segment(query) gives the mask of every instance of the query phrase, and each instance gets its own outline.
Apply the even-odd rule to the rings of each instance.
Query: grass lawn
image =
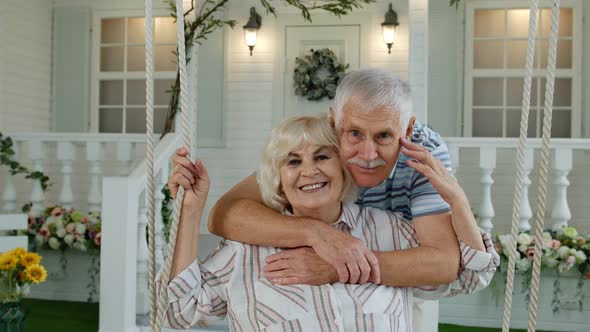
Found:
[[[52,301],[32,299],[22,300],[27,312],[26,325],[26,332],[98,332],[98,318],[99,305],[96,303],[88,303],[57,301]],[[501,331],[501,329],[491,328],[480,328],[441,324],[439,327],[439,332],[492,332]],[[516,332],[522,332],[526,330],[510,330]]]

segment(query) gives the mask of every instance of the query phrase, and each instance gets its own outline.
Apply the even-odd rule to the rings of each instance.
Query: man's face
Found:
[[[390,174],[397,161],[400,149],[399,139],[406,134],[406,130],[401,130],[399,124],[399,113],[391,111],[384,107],[378,108],[368,112],[355,111],[356,107],[354,102],[350,101],[344,105],[341,123],[337,133],[341,149],[340,156],[357,184],[363,187],[373,187],[385,180]]]

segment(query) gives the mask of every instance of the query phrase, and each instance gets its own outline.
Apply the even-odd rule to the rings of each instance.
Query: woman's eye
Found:
[[[300,160],[294,159],[289,160],[287,163],[289,166],[296,166],[300,164]]]
[[[326,160],[330,159],[330,157],[326,155],[318,155],[317,157],[316,155],[316,160]]]

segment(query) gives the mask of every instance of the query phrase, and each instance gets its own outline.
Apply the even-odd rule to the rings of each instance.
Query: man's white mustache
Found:
[[[386,164],[386,162],[382,159],[381,158],[368,161],[360,159],[354,158],[352,158],[347,161],[350,164],[356,165],[362,167],[362,168],[371,169],[382,166]]]

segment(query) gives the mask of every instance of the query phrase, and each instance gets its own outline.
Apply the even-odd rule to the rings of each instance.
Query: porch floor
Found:
[[[26,331],[37,332],[35,331],[60,332],[98,332],[98,327],[99,307],[98,303],[69,302],[63,301],[53,301],[33,299],[24,299],[23,303],[27,312],[26,325]],[[445,324],[439,325],[439,332],[492,332],[501,331],[501,329],[487,328],[469,327]],[[526,330],[510,330],[516,332],[523,332]]]

